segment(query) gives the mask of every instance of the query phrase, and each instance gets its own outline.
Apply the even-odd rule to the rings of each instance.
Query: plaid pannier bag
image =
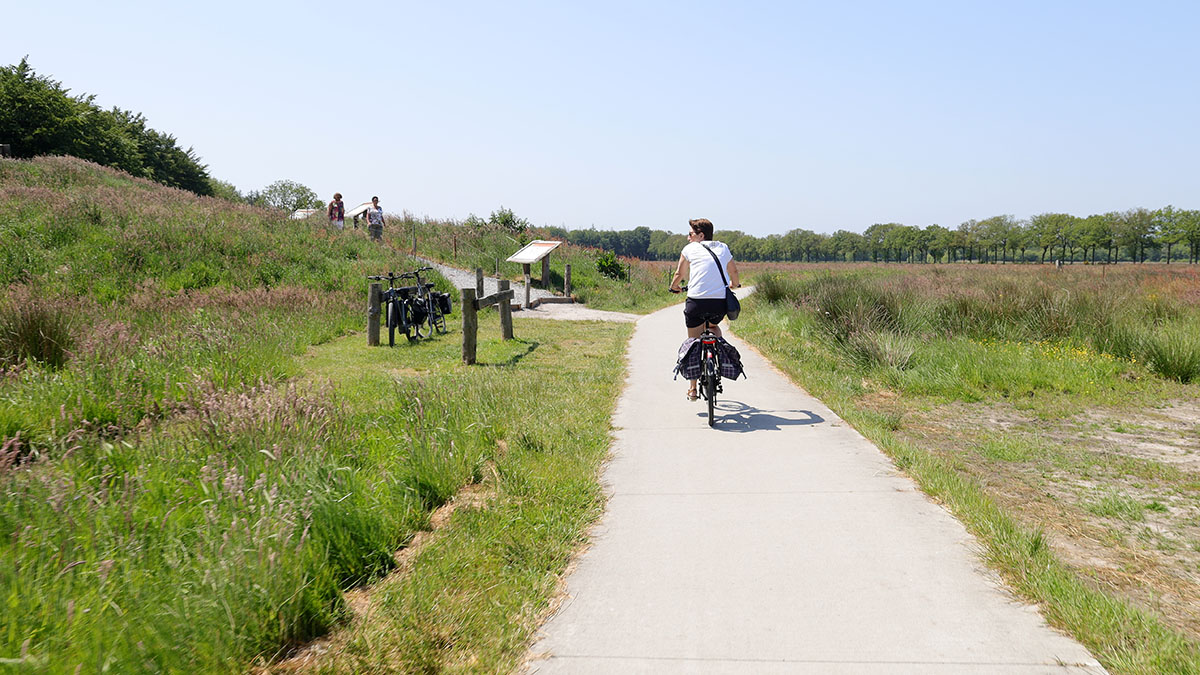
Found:
[[[677,355],[677,363],[674,369],[675,379],[681,376],[687,379],[698,379],[702,369],[702,346],[699,338],[687,338],[682,342]],[[740,377],[746,377],[741,361],[740,354],[735,347],[719,336],[717,342],[720,363],[721,377],[725,379],[735,380]]]

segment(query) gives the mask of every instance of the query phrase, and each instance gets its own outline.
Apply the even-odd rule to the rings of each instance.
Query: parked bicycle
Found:
[[[400,276],[404,278],[413,278],[415,282],[415,295],[412,302],[414,331],[417,337],[431,337],[435,331],[443,334],[447,332],[445,316],[452,312],[452,302],[449,294],[433,291],[434,284],[423,280],[421,276],[422,272],[432,271],[434,268],[426,266]],[[421,324],[428,324],[428,333],[421,335]]]
[[[432,291],[434,284],[423,280],[420,274],[433,269],[425,266],[414,271],[397,275],[391,272],[386,275],[367,276],[369,280],[388,281],[388,288],[383,291],[381,302],[388,331],[388,345],[394,347],[396,332],[401,333],[410,341],[433,335],[434,331],[442,333],[447,332],[445,316],[452,311],[452,302],[449,294]],[[398,281],[412,278],[416,283],[411,286],[397,286]],[[422,334],[422,325],[428,325],[428,333]]]

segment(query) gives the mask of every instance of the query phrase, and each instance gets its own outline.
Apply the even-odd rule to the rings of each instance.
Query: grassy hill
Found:
[[[453,317],[450,334],[389,349],[363,345],[367,274],[410,269],[418,264],[396,250],[405,230],[389,228],[381,245],[361,231],[331,232],[320,219],[295,222],[275,213],[164,187],[72,158],[0,160],[0,535],[0,595],[7,602],[0,628],[0,665],[41,672],[232,672],[271,662],[350,616],[343,591],[383,579],[396,564],[394,554],[430,525],[431,512],[466,486],[484,482],[490,508],[456,511],[444,541],[416,558],[417,574],[388,577],[389,597],[408,597],[367,640],[391,650],[353,655],[356,671],[384,668],[365,659],[402,657],[409,664],[489,663],[498,670],[514,668],[571,552],[602,504],[595,472],[604,455],[629,324],[592,325],[583,335],[573,323],[517,320],[517,340],[501,341],[495,309],[480,313],[479,367],[463,367]],[[582,413],[560,426],[563,391]]]
[[[204,381],[227,387],[288,376],[288,356],[363,325],[364,275],[406,266],[403,257],[360,236],[336,235],[309,221],[291,221],[277,213],[169,188],[73,158],[52,157],[0,163],[0,306],[0,362],[9,366],[1,388],[8,394],[0,404],[0,438],[20,436],[24,445],[38,448],[69,429],[102,428],[117,436],[184,403],[183,382]]]

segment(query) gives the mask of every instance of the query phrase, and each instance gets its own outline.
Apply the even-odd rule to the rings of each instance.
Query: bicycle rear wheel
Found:
[[[714,425],[714,413],[716,390],[716,374],[707,368],[703,378],[704,395],[707,400],[708,422],[710,427]]]
[[[411,309],[407,302],[399,303],[399,329],[410,342],[414,339],[410,333],[412,329],[411,316]]]
[[[445,316],[437,305],[436,299],[430,303],[432,307],[431,309],[430,320],[431,324],[437,332],[444,334],[447,332]]]

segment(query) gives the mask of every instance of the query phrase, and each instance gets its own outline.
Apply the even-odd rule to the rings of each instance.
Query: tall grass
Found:
[[[0,364],[12,366],[27,361],[34,361],[53,369],[59,369],[65,364],[76,339],[74,318],[79,316],[61,301],[34,296],[28,289],[18,288],[0,304]]]
[[[978,340],[1005,340],[1031,343],[1049,341],[1086,347],[1103,354],[1143,362],[1158,375],[1186,383],[1200,376],[1200,304],[1192,294],[1172,295],[1169,289],[1179,282],[1200,283],[1194,270],[1164,270],[1159,278],[1142,270],[1107,273],[1086,269],[1068,271],[1028,269],[982,274],[973,269],[933,267],[928,269],[898,270],[859,269],[839,274],[823,271],[789,279],[776,273],[765,274],[756,282],[766,301],[792,303],[814,318],[832,341],[852,357],[906,368],[912,340],[963,337]]]

